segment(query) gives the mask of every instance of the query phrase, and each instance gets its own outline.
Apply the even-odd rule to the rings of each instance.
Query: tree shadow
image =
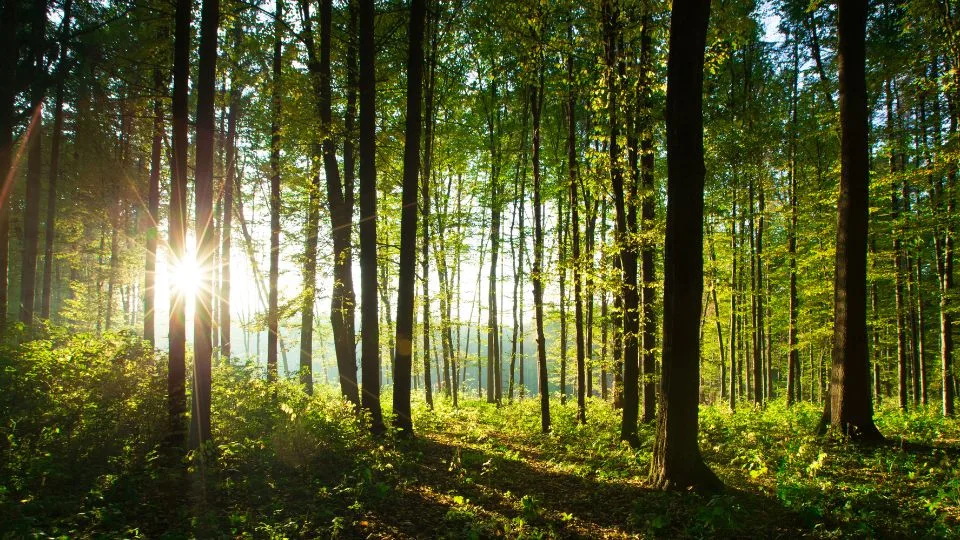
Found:
[[[557,471],[537,462],[529,462],[494,452],[422,436],[406,449],[420,456],[402,475],[410,480],[398,493],[375,508],[376,520],[395,535],[417,537],[512,536],[533,530],[550,536],[567,538],[620,537],[641,534],[669,537],[700,536],[797,536],[805,530],[801,518],[773,496],[729,488],[719,495],[706,496],[693,492],[663,492],[650,489],[636,479],[608,480]]]

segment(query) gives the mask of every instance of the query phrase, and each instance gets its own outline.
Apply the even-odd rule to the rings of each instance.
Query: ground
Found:
[[[309,397],[294,382],[266,383],[255,366],[218,366],[214,384],[214,441],[202,452],[185,453],[164,447],[165,405],[163,363],[126,336],[109,341],[76,335],[0,354],[0,416],[5,418],[0,439],[0,538],[79,538],[427,538],[828,537],[956,537],[960,528],[960,432],[957,420],[941,418],[935,407],[907,412],[881,407],[875,418],[889,443],[866,447],[814,434],[820,405],[805,403],[787,408],[782,400],[731,414],[724,405],[701,407],[700,443],[705,459],[728,487],[715,497],[689,492],[662,493],[646,487],[654,426],[640,426],[640,449],[618,442],[619,412],[598,398],[588,400],[587,425],[577,425],[575,404],[552,402],[553,432],[541,435],[538,399],[506,400],[500,408],[473,398],[456,407],[439,395],[435,411],[414,400],[414,437],[371,437],[363,420],[328,387]]]

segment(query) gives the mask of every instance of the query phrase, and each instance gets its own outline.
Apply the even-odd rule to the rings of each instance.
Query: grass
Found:
[[[220,366],[214,371],[214,442],[203,453],[183,454],[163,449],[165,364],[129,335],[60,335],[0,352],[0,474],[0,536],[7,538],[168,538],[427,537],[450,538],[702,537],[706,536],[817,537],[955,536],[960,526],[960,425],[931,411],[903,412],[881,408],[876,421],[891,443],[867,448],[813,435],[820,407],[804,403],[788,409],[781,401],[731,414],[723,407],[701,408],[701,445],[705,459],[729,487],[721,496],[655,492],[646,486],[653,426],[640,426],[641,447],[637,451],[618,441],[619,413],[600,400],[589,400],[587,425],[576,424],[574,406],[552,402],[554,431],[541,435],[538,402],[531,398],[498,407],[471,400],[454,409],[442,398],[432,412],[421,402],[414,403],[415,438],[371,438],[362,420],[329,388],[308,397],[292,382],[267,385],[252,366]]]

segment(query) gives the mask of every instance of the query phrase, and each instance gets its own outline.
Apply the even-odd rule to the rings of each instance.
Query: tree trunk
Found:
[[[790,214],[790,223],[788,233],[789,294],[788,353],[787,378],[787,406],[793,404],[796,398],[796,376],[799,372],[799,354],[797,338],[798,299],[797,290],[797,230],[798,215],[797,192],[797,135],[799,62],[798,41],[798,36],[793,37],[793,79],[791,101],[790,147],[790,190],[789,194]]]
[[[892,209],[891,218],[894,223],[894,235],[893,242],[895,277],[895,296],[897,340],[898,378],[898,387],[899,407],[905,411],[907,407],[907,353],[905,313],[906,309],[904,295],[904,267],[902,241],[902,225],[899,221],[900,209],[900,203],[897,184],[893,182],[891,189],[891,199]],[[891,148],[889,158],[890,175],[897,175],[899,161],[895,146],[893,115],[893,103],[894,99],[891,81],[887,79],[886,84],[886,109],[888,121],[886,126],[888,142]]]
[[[421,131],[422,126],[421,107],[423,84],[423,68],[424,60],[423,41],[426,13],[425,0],[411,0],[407,68],[407,88],[400,241],[400,261],[397,296],[396,335],[393,400],[394,426],[408,434],[412,434],[410,383],[412,369],[415,273],[416,267],[417,199],[419,178]],[[429,311],[424,311],[424,332],[428,332],[427,324]],[[429,243],[426,235],[423,240],[424,246]],[[429,278],[425,271],[423,278],[426,282]],[[425,209],[429,199],[424,199]],[[427,218],[425,211],[424,223]]]
[[[160,190],[160,172],[164,131],[162,102],[160,97],[163,93],[164,79],[159,69],[154,69],[153,73],[155,97],[153,103],[153,127],[148,194],[148,222],[146,245],[146,251],[144,309],[144,327],[143,336],[154,348],[156,345],[155,334],[156,330],[155,311],[155,277],[158,237]]]
[[[45,250],[42,283],[41,308],[41,318],[49,319],[51,315],[51,302],[56,212],[56,203],[58,195],[57,187],[60,171],[59,164],[63,122],[64,82],[65,73],[61,73],[57,79],[55,96],[53,131],[51,135],[51,152],[47,201],[45,232]],[[67,38],[70,32],[70,27],[72,0],[66,0],[63,9],[63,19],[61,25],[61,43],[57,65],[59,70],[65,70],[67,49]],[[148,211],[157,209],[155,205],[149,207]],[[155,243],[153,254],[155,258]],[[150,342],[154,339],[151,335]]]
[[[578,191],[578,165],[576,149],[576,98],[574,88],[573,27],[572,22],[568,28],[569,49],[567,56],[567,74],[568,94],[567,113],[568,127],[567,134],[568,168],[569,184],[568,188],[571,217],[572,247],[572,275],[574,290],[575,328],[577,379],[577,419],[582,424],[586,424],[586,377],[583,304],[580,269],[582,263],[580,247],[580,227],[577,189]]]
[[[191,2],[187,0],[176,0],[172,110],[172,171],[170,203],[168,217],[169,227],[168,238],[170,267],[182,264],[185,254],[187,216],[186,197],[187,193],[188,119],[188,84],[189,71]],[[185,376],[186,321],[184,292],[173,282],[170,303],[168,372],[168,411],[170,419],[170,442],[174,447],[185,443],[185,415],[186,411]]]
[[[659,414],[649,483],[659,489],[681,489],[692,488],[713,491],[722,489],[722,483],[703,461],[698,446],[698,398],[700,343],[697,337],[703,285],[703,200],[705,172],[703,158],[702,93],[705,39],[710,9],[709,0],[677,0],[672,8],[669,49],[666,110],[668,179],[667,194],[668,205],[664,265],[663,357]]]
[[[654,228],[656,197],[656,188],[654,182],[654,169],[652,91],[647,75],[651,70],[652,61],[651,16],[644,12],[641,34],[641,65],[642,81],[640,87],[643,112],[641,117],[640,142],[640,177],[642,194],[641,211],[641,231],[646,238]],[[656,412],[656,371],[655,355],[657,322],[654,305],[656,300],[655,251],[656,245],[648,239],[644,241],[641,253],[641,278],[643,285],[641,307],[643,330],[641,348],[641,369],[643,380],[643,397],[642,422],[648,423],[654,420]]]
[[[538,363],[538,382],[541,405],[541,429],[544,434],[550,431],[549,391],[544,329],[543,290],[543,213],[541,197],[540,131],[541,123],[541,113],[544,96],[544,80],[542,51],[540,53],[539,84],[532,89],[530,96],[531,104],[533,137],[532,144],[534,226],[534,257],[531,276],[535,309]]]
[[[231,275],[232,219],[233,215],[234,195],[237,190],[237,156],[236,135],[242,89],[238,82],[238,78],[235,74],[231,83],[226,146],[226,172],[223,189],[221,232],[221,257],[219,303],[220,357],[229,362],[232,354],[231,333],[232,322],[230,297],[231,293]],[[243,30],[238,22],[233,32],[235,42],[239,42]],[[312,377],[309,378],[308,391],[312,391]],[[315,252],[313,258],[315,266]]]
[[[0,55],[0,123],[0,179],[5,187],[0,190],[0,333],[5,331],[8,311],[9,235],[10,220],[9,216],[10,198],[13,171],[11,171],[14,115],[14,100],[16,93],[16,83],[15,76],[19,54],[13,54],[17,47],[18,9],[18,2],[5,2],[0,9],[0,43],[9,54]]]
[[[30,92],[30,107],[33,115],[27,133],[28,158],[26,176],[26,188],[24,208],[20,319],[29,329],[33,326],[36,286],[36,271],[38,252],[40,212],[42,152],[41,142],[42,136],[42,114],[45,86],[45,78],[38,75],[32,80]],[[33,6],[33,19],[31,23],[31,51],[36,73],[45,73],[44,47],[47,4],[46,0],[35,0]]]
[[[214,126],[215,86],[217,50],[217,36],[219,24],[219,0],[203,0],[201,12],[197,91],[197,112],[195,201],[196,209],[196,254],[200,277],[196,300],[194,335],[194,382],[192,402],[195,416],[191,423],[191,448],[199,448],[210,440],[212,332],[212,299],[213,258],[216,240],[213,234],[213,206]]]
[[[829,394],[824,416],[832,427],[855,439],[864,440],[883,440],[874,423],[870,387],[866,334],[866,263],[869,199],[868,113],[865,77],[865,33],[867,13],[867,0],[840,0],[838,4],[838,50],[840,81],[841,165],[836,254],[834,337],[833,360]]]
[[[614,0],[606,0],[602,3],[605,43],[609,125],[609,146],[610,172],[616,211],[616,235],[620,250],[620,257],[623,334],[623,412],[620,438],[634,446],[639,442],[636,435],[638,418],[639,396],[639,353],[638,349],[639,313],[639,297],[637,289],[636,262],[636,252],[628,222],[626,196],[623,171],[620,162],[621,152],[619,142],[618,100],[620,88],[616,78],[622,64],[619,51],[620,33],[619,8]]]
[[[380,401],[380,388],[378,376],[380,366],[377,285],[377,218],[376,153],[376,141],[375,4],[373,0],[359,0],[359,119],[360,135],[359,139],[360,223],[361,311],[362,338],[361,349],[361,366],[363,385],[361,404],[371,415],[371,429],[376,436],[383,433],[384,429]]]
[[[280,239],[280,218],[281,206],[280,185],[281,181],[280,164],[280,128],[282,73],[282,42],[283,0],[277,0],[275,17],[271,93],[272,91],[270,158],[270,239],[269,280],[267,318],[267,377],[269,382],[278,379],[278,334],[279,328],[278,289]]]

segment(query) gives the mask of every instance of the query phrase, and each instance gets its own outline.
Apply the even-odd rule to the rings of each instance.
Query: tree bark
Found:
[[[413,345],[415,271],[416,266],[417,200],[419,178],[421,133],[422,123],[421,110],[424,55],[423,42],[426,12],[425,0],[411,0],[410,7],[409,41],[407,65],[407,88],[400,241],[400,259],[397,298],[396,333],[393,400],[394,426],[408,434],[412,434],[410,391]],[[424,323],[428,320],[429,311],[425,311]],[[429,241],[426,237],[422,240],[426,246]],[[429,279],[424,273],[424,281]],[[428,200],[424,199],[425,209]]]
[[[534,257],[531,274],[535,311],[538,364],[538,382],[541,405],[541,429],[544,434],[550,431],[549,391],[544,330],[543,289],[543,222],[541,192],[541,168],[540,157],[541,135],[541,115],[544,90],[543,57],[540,51],[539,83],[530,92],[533,131],[532,142],[533,194],[534,218]]]
[[[237,187],[237,153],[236,149],[237,127],[242,89],[235,71],[231,83],[226,141],[226,172],[223,189],[221,229],[221,257],[219,303],[220,356],[228,362],[232,354],[231,331],[232,322],[230,297],[231,293],[231,274],[230,269],[232,241],[232,224],[234,197]],[[241,25],[237,23],[234,32],[234,41],[238,43],[243,31]],[[312,390],[312,386],[308,386],[308,391]]]
[[[41,142],[42,136],[42,114],[45,86],[45,78],[39,75],[45,72],[44,46],[47,4],[46,0],[33,0],[31,28],[31,54],[35,72],[30,91],[30,108],[33,116],[26,135],[28,151],[24,210],[21,285],[20,320],[29,328],[33,326],[36,286],[36,272],[38,252],[40,212],[42,152]]]
[[[60,172],[59,164],[63,122],[64,86],[65,73],[61,73],[58,77],[55,90],[54,123],[51,135],[51,152],[47,200],[45,232],[45,248],[42,280],[41,309],[40,318],[49,319],[51,315],[51,302],[56,214],[56,203],[58,196],[57,184]],[[67,49],[67,37],[70,31],[72,0],[65,0],[63,10],[63,19],[61,25],[61,43],[57,66],[60,71],[65,69]],[[157,207],[150,206],[148,211]],[[151,335],[151,344],[153,339]]]
[[[14,98],[16,94],[16,73],[18,57],[18,45],[16,37],[18,25],[18,2],[5,2],[0,9],[0,43],[8,53],[0,56],[0,183],[0,248],[0,333],[5,332],[8,310],[9,236],[10,214],[10,196],[13,182],[12,155],[14,112]]]
[[[867,0],[840,0],[838,4],[838,50],[840,81],[841,164],[837,235],[834,310],[834,343],[829,395],[824,416],[832,427],[857,440],[883,440],[873,421],[866,334],[866,262],[869,198],[868,115],[865,75],[865,40],[867,9]]]
[[[376,89],[375,4],[373,0],[360,0],[359,5],[359,149],[360,231],[361,309],[361,367],[363,386],[360,405],[371,414],[371,431],[376,435],[382,434],[384,430],[380,401],[379,372],[380,368],[377,284],[377,179],[375,154],[376,150]]]
[[[188,120],[188,93],[191,4],[191,0],[177,0],[175,18],[172,113],[172,169],[171,190],[168,218],[169,225],[168,238],[170,267],[181,264],[185,255],[187,216],[186,197],[187,192]],[[186,410],[185,375],[186,321],[184,292],[173,282],[170,303],[168,373],[168,409],[170,424],[170,442],[174,447],[185,443],[185,416]]]
[[[640,173],[641,189],[643,194],[641,204],[641,229],[645,237],[654,229],[656,198],[656,188],[654,182],[654,169],[652,91],[647,74],[651,71],[652,61],[651,16],[645,11],[641,33],[641,104],[643,111],[641,118],[640,141]],[[643,395],[642,422],[648,423],[654,420],[656,412],[656,372],[655,355],[657,322],[654,305],[656,300],[655,251],[656,245],[650,240],[645,239],[641,252],[641,280],[643,284],[641,303],[642,323],[641,363],[643,382]]]
[[[639,443],[636,436],[639,404],[639,352],[638,348],[639,316],[639,297],[637,289],[637,271],[635,243],[629,223],[624,176],[620,160],[621,152],[619,141],[618,100],[620,89],[617,78],[622,62],[619,49],[620,33],[619,8],[615,0],[605,0],[602,4],[606,62],[609,126],[609,145],[610,173],[616,211],[616,237],[620,252],[623,340],[623,411],[620,438],[634,445]]]
[[[703,284],[703,202],[704,184],[702,95],[704,51],[710,8],[709,0],[677,0],[672,8],[669,49],[666,112],[667,136],[668,199],[664,268],[663,358],[659,412],[650,477],[651,484],[658,489],[684,489],[689,487],[711,491],[722,489],[722,483],[703,461],[698,445],[698,395],[700,348],[698,332]]]
[[[144,303],[144,325],[143,336],[152,346],[156,346],[155,335],[156,330],[155,311],[155,278],[158,237],[160,190],[160,170],[161,166],[164,124],[161,96],[163,92],[164,81],[160,69],[154,69],[153,74],[155,96],[153,102],[153,129],[151,149],[151,161],[150,165],[147,208],[149,222],[147,226]]]
[[[278,334],[279,328],[278,295],[279,259],[280,245],[281,179],[280,166],[281,142],[280,127],[282,75],[282,48],[283,0],[276,0],[271,90],[272,94],[271,114],[270,167],[270,241],[268,303],[267,312],[267,381],[275,381],[278,377]]]

